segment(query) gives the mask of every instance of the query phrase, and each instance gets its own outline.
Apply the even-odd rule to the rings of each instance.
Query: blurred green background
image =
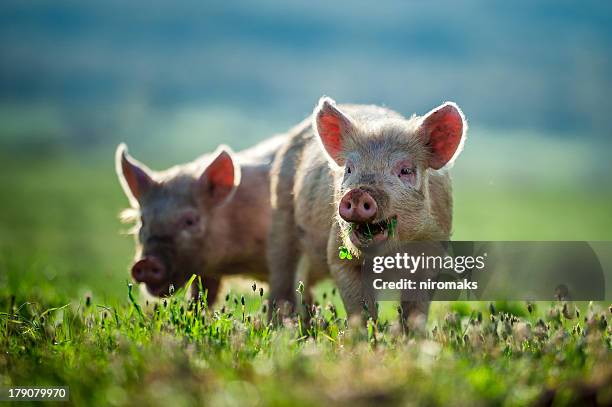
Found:
[[[5,0],[0,8],[0,293],[50,301],[92,294],[101,302],[123,299],[133,245],[116,216],[127,204],[114,174],[113,155],[117,143],[125,140],[134,156],[157,169],[192,159],[223,142],[238,150],[285,130],[307,116],[320,96],[326,94],[341,102],[384,104],[405,114],[424,113],[447,99],[461,105],[470,123],[468,142],[453,171],[455,195],[455,240],[612,240],[612,162],[609,158],[612,128],[608,98],[612,85],[612,6],[605,2],[552,1],[508,3],[474,2],[391,2],[383,6],[370,2],[221,2],[84,2],[76,1],[28,2]]]

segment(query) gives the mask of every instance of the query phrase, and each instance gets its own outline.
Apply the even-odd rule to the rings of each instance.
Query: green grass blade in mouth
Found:
[[[368,240],[372,240],[373,236],[373,235],[370,229],[370,224],[368,223],[365,224],[367,229],[367,234],[366,236]]]
[[[389,235],[390,237],[394,237],[396,232],[397,222],[397,217],[392,217],[387,221],[388,225],[387,226],[389,231]]]

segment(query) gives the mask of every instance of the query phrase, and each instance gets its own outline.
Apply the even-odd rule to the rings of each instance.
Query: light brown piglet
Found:
[[[176,166],[160,172],[153,171],[128,155],[126,145],[119,145],[116,154],[116,170],[121,184],[131,204],[131,208],[125,212],[125,221],[135,220],[136,252],[131,274],[134,280],[145,285],[149,293],[155,296],[168,295],[171,286],[180,287],[194,274],[201,276],[210,301],[215,299],[221,278],[226,275],[243,274],[267,281],[267,266],[265,260],[267,234],[270,220],[269,187],[269,173],[273,157],[283,141],[283,137],[275,137],[244,151],[235,154],[227,147],[221,146],[214,153],[205,155],[192,162]]]
[[[323,97],[315,108],[312,118],[296,128],[278,152],[272,168],[271,187],[272,219],[268,249],[268,261],[270,269],[271,298],[278,303],[285,302],[294,303],[294,287],[298,262],[311,278],[318,278],[330,272],[338,287],[348,315],[360,315],[365,308],[373,316],[376,310],[374,294],[362,288],[361,271],[362,251],[373,244],[390,246],[400,241],[427,240],[449,240],[452,227],[452,205],[451,180],[446,170],[459,154],[466,136],[467,124],[461,111],[455,103],[447,102],[424,115],[407,118],[387,108],[363,105],[337,105],[331,98]],[[420,300],[403,300],[404,316],[427,314],[429,302]],[[353,260],[340,260],[338,254],[339,246],[346,246],[353,254]],[[394,234],[389,233],[390,225],[394,225]]]

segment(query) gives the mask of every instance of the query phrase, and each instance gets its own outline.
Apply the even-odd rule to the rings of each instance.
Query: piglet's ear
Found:
[[[133,158],[127,153],[127,146],[122,142],[117,148],[115,156],[115,166],[117,175],[120,183],[125,193],[129,200],[132,207],[139,208],[139,202],[144,194],[146,194],[155,183],[150,174],[151,170],[144,165]]]
[[[463,114],[459,107],[454,102],[445,102],[445,103],[426,114],[422,119],[418,132],[423,139],[430,150],[431,154],[429,164],[430,167],[437,170],[447,165],[452,163],[461,152],[466,135],[467,127],[467,123]]]
[[[240,182],[241,174],[239,165],[234,158],[233,153],[229,147],[222,145],[212,155],[213,159],[203,172],[199,179],[200,192],[206,203],[212,206],[222,205],[230,199]]]
[[[315,109],[313,115],[313,127],[325,150],[331,159],[340,166],[344,165],[345,159],[342,153],[347,138],[353,130],[354,126],[353,121],[337,107],[335,101],[328,97],[322,97]]]

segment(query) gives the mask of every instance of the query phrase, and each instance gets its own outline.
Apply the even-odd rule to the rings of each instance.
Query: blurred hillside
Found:
[[[309,114],[320,95],[328,94],[340,102],[375,103],[391,107],[405,114],[423,113],[445,100],[454,100],[462,106],[470,122],[469,141],[455,171],[459,182],[483,185],[562,183],[600,188],[609,184],[612,165],[606,153],[612,145],[612,123],[606,98],[612,88],[612,4],[604,2],[543,1],[511,3],[467,2],[391,2],[383,6],[353,1],[294,3],[265,1],[236,3],[187,1],[171,2],[72,1],[28,2],[6,0],[0,6],[0,151],[8,155],[51,159],[84,151],[91,166],[94,155],[102,165],[109,165],[117,142],[127,141],[133,154],[157,169],[191,159],[223,142],[238,150],[288,128]]]
[[[0,145],[5,149],[48,153],[58,148],[110,146],[123,139],[152,153],[163,149],[184,160],[194,148],[202,150],[224,141],[241,148],[274,132],[282,131],[308,114],[319,97],[326,93],[339,101],[385,104],[406,114],[426,111],[448,98],[458,102],[476,127],[548,133],[555,137],[605,140],[612,132],[607,96],[612,87],[612,24],[612,5],[608,2],[547,1],[510,3],[470,2],[392,2],[383,6],[366,1],[257,2],[69,1],[29,2],[6,0],[0,5]]]

